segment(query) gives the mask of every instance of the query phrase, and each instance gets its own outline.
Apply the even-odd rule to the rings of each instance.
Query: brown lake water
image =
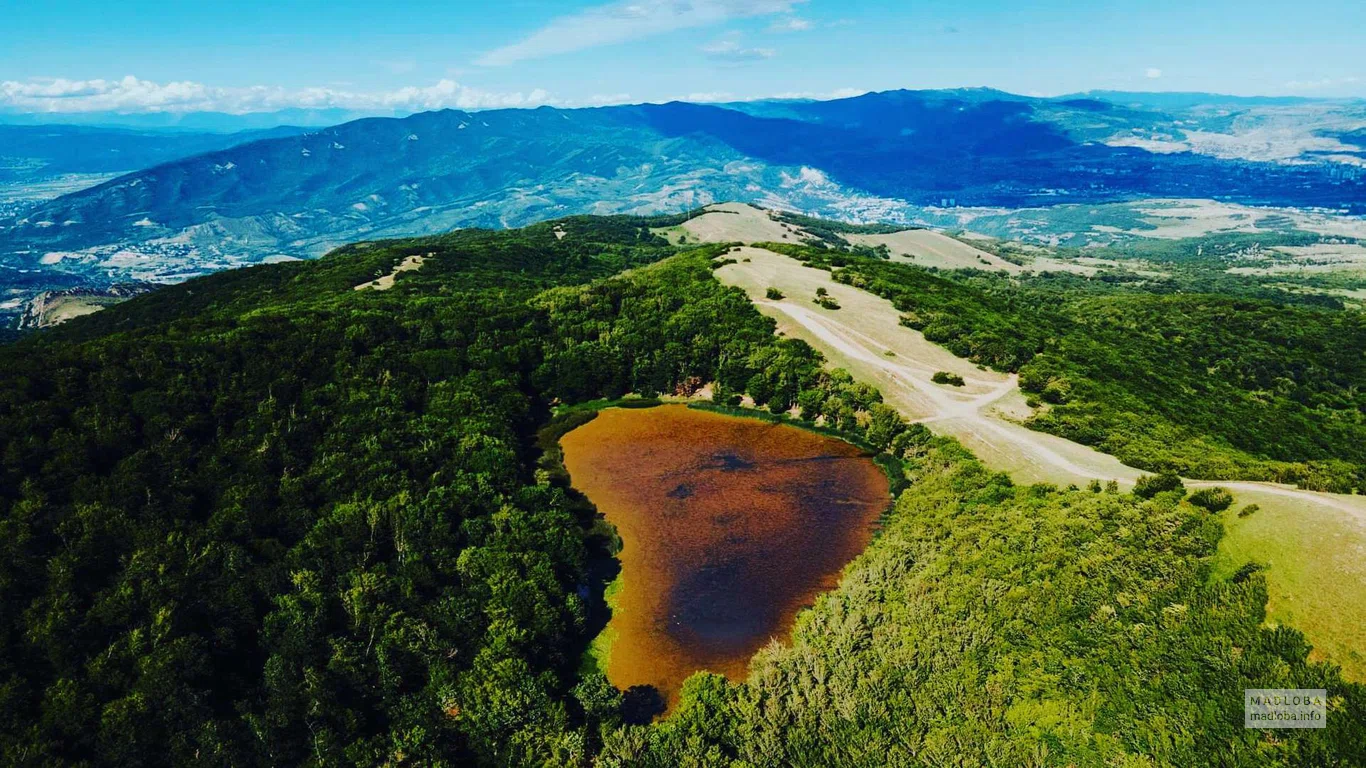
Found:
[[[837,583],[842,568],[869,544],[879,517],[890,503],[887,476],[862,450],[844,441],[792,427],[691,409],[681,405],[642,409],[610,409],[561,438],[565,462],[573,483],[617,529],[621,537],[621,585],[607,631],[614,635],[606,675],[621,690],[638,685],[654,685],[672,705],[683,681],[695,671],[707,670],[744,680],[750,657],[772,639],[786,640],[796,614]]]

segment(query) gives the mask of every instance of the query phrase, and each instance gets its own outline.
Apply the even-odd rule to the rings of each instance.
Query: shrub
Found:
[[[1064,404],[1070,400],[1071,386],[1070,382],[1064,378],[1058,378],[1049,381],[1042,391],[1041,398],[1046,402],[1053,404]]]
[[[944,371],[938,371],[932,375],[932,381],[937,384],[943,384],[958,387],[962,387],[965,383],[963,378],[959,375]]]
[[[785,298],[785,295],[779,290],[770,286],[766,291],[766,298],[770,300],[781,300]]]
[[[908,311],[900,316],[899,322],[903,326],[916,330],[923,330],[926,324],[925,319],[915,311]]]
[[[1260,507],[1256,504],[1248,504],[1238,512],[1238,518],[1244,518],[1248,517],[1259,511]]]
[[[1263,566],[1254,562],[1248,562],[1241,567],[1232,575],[1231,581],[1236,584],[1242,583],[1258,572],[1263,569]]]
[[[962,328],[950,320],[946,319],[936,319],[928,323],[921,331],[927,340],[936,343],[945,344],[958,338],[963,332]]]
[[[1144,499],[1151,498],[1160,493],[1175,491],[1184,491],[1184,487],[1179,476],[1171,472],[1164,472],[1157,475],[1146,475],[1139,478],[1133,491],[1134,495]]]
[[[1226,489],[1218,487],[1200,489],[1191,494],[1188,500],[1193,504],[1204,508],[1213,513],[1221,512],[1229,507],[1233,501],[1232,494]]]

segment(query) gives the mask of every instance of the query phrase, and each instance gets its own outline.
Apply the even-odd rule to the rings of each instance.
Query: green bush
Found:
[[[936,371],[933,375],[931,380],[935,383],[959,387],[965,386],[965,381],[960,375],[944,371]]]
[[[1188,497],[1189,502],[1215,513],[1220,512],[1228,508],[1233,503],[1233,496],[1228,490],[1220,487],[1198,489]]]
[[[918,313],[914,311],[907,311],[902,314],[899,319],[900,325],[916,330],[923,330],[927,324],[925,319]]]
[[[1133,493],[1138,497],[1148,499],[1153,497],[1160,493],[1176,491],[1184,492],[1184,486],[1179,476],[1170,472],[1164,472],[1157,475],[1147,475],[1140,477],[1136,483]]]
[[[785,298],[785,296],[779,289],[770,286],[766,291],[766,298],[770,300],[781,300]]]

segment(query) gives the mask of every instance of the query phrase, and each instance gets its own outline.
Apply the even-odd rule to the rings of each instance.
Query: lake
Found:
[[[620,581],[606,633],[612,640],[605,672],[616,687],[654,686],[671,704],[685,679],[697,670],[709,670],[739,681],[746,676],[749,658],[772,639],[785,640],[797,613],[837,583],[842,567],[866,547],[889,500],[888,478],[866,453],[848,442],[794,427],[672,405],[646,409],[610,409],[561,438],[565,462],[573,483],[617,529],[622,540]]]

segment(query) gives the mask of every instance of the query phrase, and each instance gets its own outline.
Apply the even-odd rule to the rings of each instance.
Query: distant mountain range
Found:
[[[245,131],[266,130],[283,126],[326,127],[366,117],[404,117],[411,112],[395,112],[383,113],[336,108],[292,108],[282,110],[236,114],[217,112],[161,112],[127,113],[104,111],[69,113],[21,113],[0,111],[0,125],[60,125],[143,130],[213,133],[236,133]]]
[[[0,183],[17,183],[64,174],[95,174],[136,171],[164,163],[253,141],[302,133],[304,128],[284,126],[228,133],[137,129],[103,126],[49,125],[0,125]]]
[[[566,110],[447,111],[358,120],[326,129],[262,138],[171,161],[44,203],[0,225],[0,267],[61,270],[108,280],[169,280],[273,257],[311,257],[347,241],[436,232],[462,226],[506,227],[573,213],[648,213],[679,210],[722,200],[738,200],[844,219],[911,220],[917,206],[1029,206],[1153,197],[1214,197],[1254,204],[1327,207],[1366,214],[1366,102],[1213,97],[1199,94],[1088,94],[1041,100],[982,88],[946,91],[894,91],[835,101],[777,101],[719,105],[677,103]]]

